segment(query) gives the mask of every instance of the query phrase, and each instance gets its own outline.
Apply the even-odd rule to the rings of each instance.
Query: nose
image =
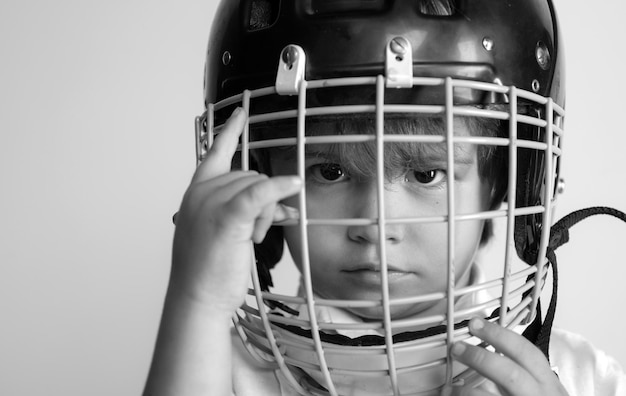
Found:
[[[385,241],[394,244],[400,243],[404,239],[405,231],[403,224],[379,224],[379,204],[378,189],[375,181],[361,183],[355,197],[349,217],[369,219],[373,220],[375,224],[349,226],[347,232],[350,240],[360,243],[378,244],[380,236],[380,229],[383,228]],[[398,189],[393,182],[386,183],[381,195],[384,202],[381,206],[384,211],[384,219],[397,218],[404,209],[407,203],[403,200],[403,192]]]

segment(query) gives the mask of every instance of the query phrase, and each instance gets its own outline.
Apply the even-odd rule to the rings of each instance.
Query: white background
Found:
[[[173,227],[171,220],[194,167],[193,117],[201,113],[204,53],[215,4],[214,0],[169,2],[138,0],[82,1],[3,0],[0,9],[0,395],[140,395],[149,363],[167,280]],[[559,215],[584,206],[600,204],[626,209],[623,167],[626,136],[623,126],[625,81],[623,70],[626,4],[619,0],[605,0],[600,10],[581,0],[557,0],[567,53],[567,110],[564,173],[568,186],[559,208]],[[626,364],[626,344],[622,338],[626,267],[622,249],[626,242],[626,224],[600,217],[576,227],[560,255],[561,290],[557,324],[581,333]]]

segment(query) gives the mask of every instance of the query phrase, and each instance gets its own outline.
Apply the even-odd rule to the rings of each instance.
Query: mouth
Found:
[[[353,272],[366,271],[381,272],[382,268],[380,264],[374,263],[361,263],[359,264],[351,265],[344,269],[343,268],[343,272]],[[410,273],[410,271],[405,270],[392,264],[387,263],[387,270],[389,273],[394,272],[401,272]]]
[[[380,266],[381,265],[371,264],[361,264],[342,270],[342,272],[349,276],[350,279],[359,283],[374,284],[380,285],[384,278],[384,274]],[[387,280],[389,283],[403,280],[416,275],[414,273],[392,265],[387,265]]]

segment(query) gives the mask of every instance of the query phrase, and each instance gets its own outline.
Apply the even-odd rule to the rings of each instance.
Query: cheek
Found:
[[[338,193],[337,191],[329,192],[321,192],[310,189],[305,192],[306,204],[306,217],[309,219],[332,219],[352,217],[356,215],[350,212],[353,205],[354,197],[347,194]],[[282,200],[281,203],[285,205],[300,209],[300,195],[295,195]]]
[[[284,238],[286,242],[294,262],[300,271],[302,267],[301,263],[302,245],[300,235],[299,227],[283,227],[284,233]]]
[[[322,263],[330,261],[328,260],[335,255],[339,254],[338,249],[340,246],[344,246],[347,242],[343,236],[346,233],[344,227],[337,227],[309,226],[307,230],[309,260]],[[303,247],[303,237],[298,226],[292,226],[290,227],[284,227],[284,237],[293,258],[299,268],[301,268]]]
[[[324,267],[329,267],[336,257],[341,257],[343,248],[348,243],[346,226],[322,226],[308,225],[306,229],[309,260],[316,263],[314,271]],[[315,190],[307,190],[306,195],[306,219],[330,219],[345,218],[349,211],[347,206],[350,201],[340,194],[325,194]],[[284,236],[293,259],[298,269],[302,270],[303,258],[303,239],[299,226],[284,227]],[[300,196],[293,196],[282,201],[283,204],[300,209]]]
[[[446,278],[448,262],[448,223],[433,223],[411,228],[411,230],[406,241],[415,251],[408,251],[407,255],[419,253],[428,258],[424,261],[429,263],[430,268],[426,271],[435,272]],[[455,247],[454,252],[455,272],[459,275],[463,273],[473,262],[478,249],[484,225],[484,221],[460,221],[455,224],[454,236],[454,241]]]
[[[484,225],[484,221],[469,221],[465,222],[457,223],[455,255],[456,255],[456,266],[457,280],[466,273],[466,271],[474,262],[481,241]]]

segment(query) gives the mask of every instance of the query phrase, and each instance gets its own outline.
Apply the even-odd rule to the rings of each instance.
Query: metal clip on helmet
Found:
[[[382,281],[379,299],[368,301],[327,300],[316,295],[306,249],[302,253],[302,283],[300,292],[290,296],[271,293],[270,270],[282,256],[283,239],[280,227],[273,227],[264,243],[256,247],[257,271],[253,271],[250,298],[236,315],[236,326],[252,356],[277,367],[290,385],[302,395],[403,395],[436,394],[443,385],[459,381],[480,381],[478,375],[450,359],[449,349],[454,341],[472,341],[466,326],[467,317],[482,314],[508,328],[530,323],[536,315],[539,297],[548,271],[546,254],[557,189],[564,114],[563,63],[555,13],[551,0],[332,0],[228,0],[221,3],[213,23],[206,62],[205,95],[207,112],[196,120],[197,160],[201,162],[216,132],[235,106],[242,106],[250,116],[242,138],[239,166],[269,172],[263,158],[254,151],[277,146],[297,146],[299,162],[308,143],[306,128],[312,120],[352,115],[367,115],[376,121],[375,144],[385,144],[384,122],[389,116],[436,116],[445,119],[447,132],[441,141],[456,144],[451,125],[456,117],[478,117],[496,119],[503,125],[501,137],[465,137],[465,142],[494,147],[506,158],[501,165],[502,182],[497,191],[497,204],[491,210],[478,213],[454,213],[454,186],[449,186],[448,214],[442,219],[405,219],[400,221],[445,222],[451,236],[457,222],[470,220],[503,221],[506,239],[498,276],[470,287],[457,289],[453,283],[439,293],[414,296],[414,302],[449,298],[446,312],[430,317],[399,321],[389,315],[389,305],[397,304]],[[378,304],[384,313],[378,321],[348,324],[326,321],[317,310],[351,308],[351,304]],[[495,297],[458,310],[453,300],[487,291]],[[267,136],[273,126],[293,125],[293,136]],[[298,229],[304,241],[311,222],[302,209]],[[351,327],[376,334],[353,338],[342,335],[342,329]],[[315,138],[317,144],[346,142],[333,135]],[[370,221],[383,232],[388,219],[382,214]],[[338,219],[313,219],[315,224],[342,224]],[[449,276],[454,273],[454,259],[448,259]],[[380,257],[383,270],[386,258]]]

